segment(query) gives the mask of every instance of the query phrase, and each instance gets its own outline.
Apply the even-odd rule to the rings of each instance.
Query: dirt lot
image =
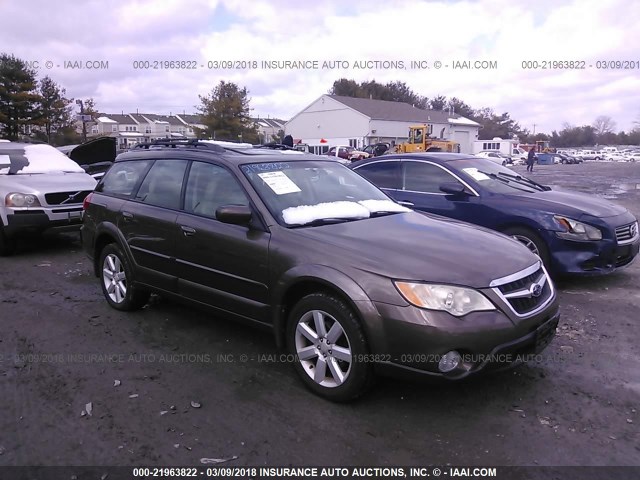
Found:
[[[0,465],[200,465],[200,458],[236,458],[225,465],[640,465],[640,332],[638,328],[640,261],[611,276],[565,281],[559,284],[562,317],[557,337],[539,361],[509,372],[460,383],[411,383],[383,378],[363,400],[349,405],[331,405],[306,391],[288,363],[279,361],[272,335],[154,297],[154,302],[138,313],[121,313],[108,308],[75,234],[22,245],[19,255],[1,259],[0,288]],[[598,195],[624,205],[640,218],[640,164],[601,164],[537,166],[533,179]],[[91,416],[82,414],[91,402]]]

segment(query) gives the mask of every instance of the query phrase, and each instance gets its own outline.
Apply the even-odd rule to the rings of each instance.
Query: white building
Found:
[[[433,137],[458,141],[462,153],[471,153],[481,125],[469,119],[445,111],[425,110],[417,108],[407,103],[329,95],[323,95],[293,117],[285,126],[285,133],[291,135],[296,142],[307,143],[313,153],[324,153],[333,145],[349,145],[359,148],[378,142],[400,143],[408,139],[409,126],[426,123],[432,125]]]

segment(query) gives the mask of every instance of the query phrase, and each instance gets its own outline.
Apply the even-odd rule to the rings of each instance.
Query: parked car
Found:
[[[562,153],[557,153],[559,154],[555,154],[559,157],[561,165],[562,164],[578,164],[583,162],[583,160],[577,157],[568,154]]]
[[[152,291],[204,307],[219,314],[272,329],[278,346],[286,346],[295,369],[306,386],[319,395],[338,402],[352,399],[365,391],[375,373],[395,372],[458,379],[486,370],[514,365],[530,353],[542,350],[553,337],[559,316],[554,286],[537,256],[509,237],[457,221],[418,213],[398,204],[366,180],[334,160],[313,155],[282,156],[275,151],[233,150],[202,142],[176,147],[140,148],[120,156],[86,201],[82,240],[108,304],[119,311],[142,308]]]
[[[606,161],[613,162],[624,162],[628,161],[628,158],[620,153],[616,152],[611,152],[613,153],[609,153],[605,154],[604,158]]]
[[[637,220],[627,209],[604,200],[576,192],[554,190],[487,160],[471,156],[451,154],[389,155],[382,159],[372,159],[355,163],[350,167],[380,187],[398,202],[412,208],[461,220],[502,232],[520,241],[541,258],[551,272],[557,274],[585,274],[608,273],[631,263],[637,254],[640,240]]]
[[[377,143],[366,146],[363,150],[364,152],[369,154],[370,157],[374,157],[382,155],[390,151],[391,147],[391,144],[386,142],[380,142],[382,143]]]
[[[342,163],[350,163],[348,162],[364,159],[370,157],[370,154],[366,152],[357,150],[353,147],[349,146],[332,146],[328,151],[326,155],[329,156],[342,158],[342,159],[347,161]]]
[[[640,162],[640,152],[632,152],[628,154],[627,155],[626,157],[629,162]]]
[[[495,151],[482,151],[474,155],[477,157],[486,158],[496,163],[504,166],[513,164],[513,161],[511,157],[503,153]]]
[[[45,144],[33,144],[10,142],[0,142],[0,197],[3,201],[0,205],[0,255],[6,255],[14,252],[19,237],[26,235],[39,235],[46,231],[60,231],[79,230],[81,224],[82,204],[83,200],[95,187],[96,181],[74,162],[55,148]]]
[[[118,153],[116,146],[116,138],[112,137],[99,137],[77,145],[70,145],[56,148],[62,152],[83,168],[84,171],[92,176],[98,181],[110,167],[114,161]]]
[[[581,150],[577,152],[576,156],[584,161],[587,160],[592,160],[599,161],[604,159],[604,157],[603,153],[598,151],[592,150]]]

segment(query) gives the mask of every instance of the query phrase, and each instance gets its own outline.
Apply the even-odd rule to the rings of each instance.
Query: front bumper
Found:
[[[7,221],[4,230],[5,234],[9,237],[14,237],[23,234],[37,234],[49,231],[56,231],[60,232],[69,231],[78,231],[82,224],[82,206],[74,205],[74,206],[55,208],[25,209],[11,209],[7,214]]]
[[[630,265],[640,250],[640,239],[636,239],[635,242],[619,246],[615,240],[588,241],[582,242],[565,240],[557,237],[554,232],[548,232],[550,240],[549,245],[554,271],[559,274],[571,274],[594,275],[610,273],[617,269]]]
[[[377,373],[398,376],[426,376],[439,377],[455,380],[486,371],[508,368],[524,362],[543,350],[552,340],[560,317],[556,297],[544,310],[530,317],[513,320],[501,311],[475,312],[461,319],[442,312],[428,311],[409,306],[405,307],[383,304],[375,304],[383,320],[386,343],[383,354],[374,354]],[[438,364],[443,355],[452,350],[459,352],[463,360],[460,366],[448,373],[439,372]]]

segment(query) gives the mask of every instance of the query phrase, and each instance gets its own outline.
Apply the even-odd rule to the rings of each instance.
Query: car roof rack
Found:
[[[217,144],[201,141],[197,139],[159,139],[151,142],[141,143],[134,146],[134,149],[148,149],[161,147],[172,148],[200,148],[222,153],[229,151],[231,151]]]

